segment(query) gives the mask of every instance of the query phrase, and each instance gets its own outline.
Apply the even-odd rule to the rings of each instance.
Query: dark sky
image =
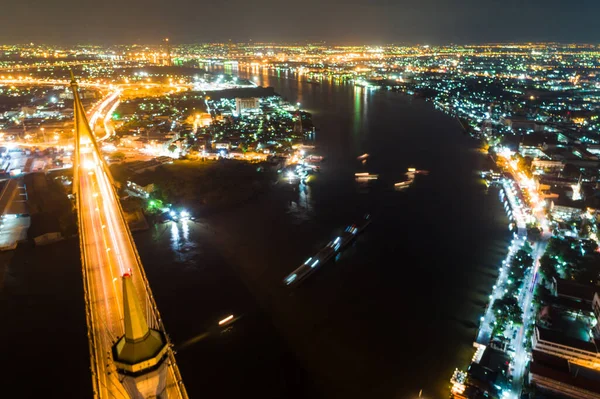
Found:
[[[186,0],[1,0],[0,5],[0,40],[2,44],[31,42],[64,44],[77,43],[154,43],[165,37],[170,37],[173,44],[232,40],[239,41],[247,40],[284,42],[325,40],[330,43],[347,44],[422,43],[440,44],[449,43],[477,43],[495,41],[527,41],[600,42],[600,31],[597,21],[600,14],[600,0],[338,0],[230,0],[224,1]]]

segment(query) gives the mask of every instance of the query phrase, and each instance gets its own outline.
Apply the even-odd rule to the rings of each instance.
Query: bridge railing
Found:
[[[91,306],[92,301],[91,294],[91,290],[89,286],[89,276],[86,267],[87,263],[87,250],[86,252],[83,238],[84,234],[84,230],[81,223],[82,219],[79,194],[79,190],[77,190],[76,199],[75,197],[76,203],[78,223],[80,254],[83,279],[83,283],[85,302],[85,308],[88,340],[88,344],[90,355],[90,367],[92,378],[93,398],[95,399],[99,398],[99,377],[97,367],[98,356],[96,352],[96,338],[93,327],[96,323]],[[73,185],[79,185],[79,182],[73,182]],[[78,153],[75,157],[79,157]]]
[[[129,244],[135,256],[140,276],[143,281],[144,290],[146,294],[146,298],[149,302],[152,310],[152,314],[154,323],[164,335],[167,341],[169,347],[168,354],[175,376],[178,390],[182,398],[188,399],[187,393],[183,384],[183,380],[175,359],[172,349],[172,344],[161,317],[150,287],[144,268],[132,235],[127,222],[124,216],[124,212],[114,185],[111,185],[111,189],[115,197],[119,212],[119,216],[124,226]],[[110,181],[113,182],[111,173],[106,162],[103,161],[101,156],[97,154],[102,161],[103,165],[102,169],[107,175]]]

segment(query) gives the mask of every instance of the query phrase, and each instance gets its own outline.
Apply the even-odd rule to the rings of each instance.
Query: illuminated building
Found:
[[[600,374],[596,371],[571,363],[565,359],[534,350],[532,357],[532,363],[530,364],[529,383],[535,386],[538,391],[551,393],[565,398],[582,399],[600,399]]]
[[[237,115],[241,115],[243,111],[251,110],[255,110],[259,108],[260,104],[258,98],[253,97],[251,98],[235,98],[235,102],[236,110]]]

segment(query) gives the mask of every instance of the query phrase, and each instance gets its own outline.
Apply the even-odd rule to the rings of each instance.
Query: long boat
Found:
[[[291,273],[284,278],[283,282],[285,286],[297,286],[320,267],[336,256],[346,247],[352,243],[358,234],[362,232],[371,222],[371,215],[366,213],[360,222],[347,226],[342,234],[331,241],[316,254],[308,259],[301,265]]]

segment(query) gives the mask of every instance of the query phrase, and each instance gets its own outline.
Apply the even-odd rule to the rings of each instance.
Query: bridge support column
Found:
[[[149,328],[133,284],[131,275],[126,274],[122,277],[123,285],[123,297],[125,334],[112,347],[113,360],[115,364],[122,383],[132,399],[167,398],[166,393],[167,352],[168,348],[166,339],[162,332]]]

